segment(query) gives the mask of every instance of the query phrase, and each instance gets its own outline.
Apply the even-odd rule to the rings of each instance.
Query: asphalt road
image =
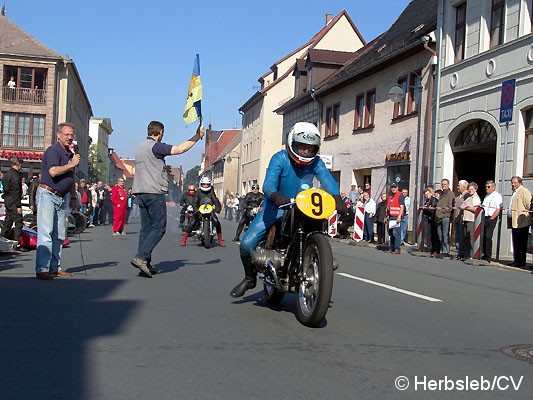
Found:
[[[127,236],[113,237],[109,226],[96,227],[81,234],[63,254],[63,268],[76,276],[47,282],[34,280],[34,252],[24,254],[0,253],[0,399],[276,399],[497,399],[524,399],[533,397],[533,364],[506,356],[499,349],[508,345],[533,344],[533,274],[490,267],[472,267],[459,262],[389,254],[332,241],[333,252],[340,264],[335,277],[331,307],[323,326],[313,329],[302,326],[295,318],[295,295],[287,295],[279,307],[269,308],[264,302],[260,285],[238,301],[229,296],[230,289],[243,277],[236,243],[231,242],[237,224],[222,220],[227,247],[207,250],[189,241],[188,247],[180,247],[175,208],[170,208],[167,234],[156,249],[153,262],[161,272],[152,279],[141,278],[129,263],[136,249],[140,222],[134,218],[126,228]]]

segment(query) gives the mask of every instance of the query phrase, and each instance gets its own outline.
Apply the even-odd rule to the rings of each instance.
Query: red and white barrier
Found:
[[[338,232],[337,227],[338,219],[338,215],[336,209],[334,213],[334,214],[328,218],[328,235],[332,237],[336,236]]]
[[[484,210],[482,207],[478,207],[475,212],[474,231],[474,247],[471,252],[473,252],[472,257],[476,259],[481,259],[481,248],[483,228],[484,216]]]
[[[364,223],[364,207],[356,207],[355,210],[354,228],[353,239],[358,242],[362,240],[363,239]]]
[[[423,229],[423,209],[419,207],[418,214],[416,237],[417,242],[419,251],[423,251],[424,250]]]

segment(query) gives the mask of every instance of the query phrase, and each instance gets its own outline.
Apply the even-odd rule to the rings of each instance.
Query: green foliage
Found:
[[[89,148],[88,155],[88,182],[92,183],[100,181],[105,181],[106,173],[105,169],[105,165],[100,158],[99,150],[97,144],[91,144]]]
[[[193,184],[194,185],[198,185],[198,175],[200,170],[200,166],[196,166],[191,169],[187,171],[184,180],[184,186],[186,189],[187,185]]]

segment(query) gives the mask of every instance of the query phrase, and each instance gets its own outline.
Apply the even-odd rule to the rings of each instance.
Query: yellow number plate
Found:
[[[310,188],[299,193],[296,197],[296,204],[299,210],[303,212],[307,216],[314,219],[323,219],[327,218],[333,214],[336,208],[335,200],[330,194],[323,190],[315,188]]]

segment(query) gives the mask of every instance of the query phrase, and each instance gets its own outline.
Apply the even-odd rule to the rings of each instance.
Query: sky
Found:
[[[338,0],[312,0],[302,1],[272,0],[265,2],[254,0],[206,0],[202,1],[164,0],[0,0],[6,3],[6,17],[53,50],[73,59],[79,72],[95,118],[111,118],[113,130],[109,144],[123,158],[134,158],[136,146],[146,137],[146,127],[152,119],[165,123],[164,143],[179,144],[194,135],[197,124],[186,125],[182,117],[195,56],[200,53],[201,75],[203,89],[202,112],[205,126],[211,123],[214,130],[241,128],[241,117],[238,110],[259,88],[258,78],[270,70],[271,65],[308,41],[324,26],[326,14],[338,15],[345,8],[365,40],[369,42],[390,27],[408,4],[409,0],[346,1]],[[205,140],[185,154],[167,158],[168,164],[188,170],[201,162]]]

